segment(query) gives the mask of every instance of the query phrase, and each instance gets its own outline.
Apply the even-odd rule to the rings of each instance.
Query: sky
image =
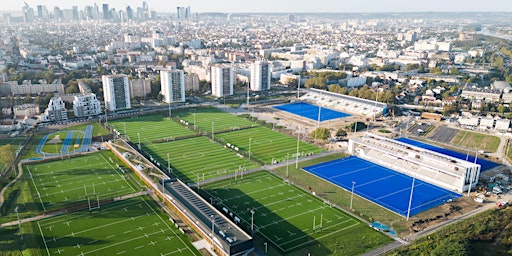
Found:
[[[248,12],[267,12],[290,13],[325,12],[512,12],[512,0],[365,0],[361,1],[355,0],[147,0],[150,9],[160,12],[175,12],[177,6],[190,6],[192,13],[199,12],[221,12],[225,13]],[[123,9],[130,5],[132,8],[142,6],[143,0],[0,0],[0,12],[12,10],[20,11],[25,2],[35,9],[37,5],[46,5],[49,11],[57,6],[63,9],[69,9],[74,5],[78,6],[80,10],[87,5],[92,5],[96,2],[100,7],[104,3],[108,3],[110,8]]]

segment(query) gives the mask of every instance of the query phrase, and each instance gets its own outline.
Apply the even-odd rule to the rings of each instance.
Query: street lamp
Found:
[[[356,182],[354,181],[352,181],[352,189],[351,198],[350,205],[350,209],[354,209],[352,208],[353,202],[354,188]]]

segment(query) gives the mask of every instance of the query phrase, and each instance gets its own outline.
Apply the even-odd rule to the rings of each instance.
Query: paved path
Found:
[[[28,222],[36,221],[64,214],[69,212],[65,209],[61,210],[55,211],[53,211],[47,214],[43,214],[36,216],[19,220],[4,223],[0,224],[0,228],[5,227],[12,226]],[[149,191],[144,190],[146,191],[143,191],[127,195],[121,196],[114,198],[113,202],[117,201],[124,200],[136,197],[141,195],[145,195],[149,193]]]
[[[4,202],[4,194],[8,188],[18,180],[23,174],[23,169],[21,163],[18,163],[18,171],[19,171],[17,176],[16,176],[14,180],[13,180],[4,187],[0,192],[0,208],[1,208]]]

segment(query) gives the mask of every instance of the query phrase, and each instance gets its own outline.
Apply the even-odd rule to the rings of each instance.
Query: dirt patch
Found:
[[[55,144],[62,143],[62,140],[60,139],[60,135],[56,134],[58,135],[55,135],[52,139],[47,142],[47,143],[51,144]]]

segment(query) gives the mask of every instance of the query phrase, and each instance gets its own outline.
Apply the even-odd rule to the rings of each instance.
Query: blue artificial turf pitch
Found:
[[[313,120],[318,122],[319,106],[314,105],[302,102],[297,102],[299,103],[294,103],[277,106],[274,106],[274,108],[281,110]],[[332,110],[327,108],[321,107],[320,112],[320,121],[324,121],[329,120],[351,116],[351,115],[343,112]]]
[[[474,162],[475,158],[474,153],[472,155],[468,155],[463,153],[453,151],[435,146],[414,140],[407,138],[403,137],[397,139],[398,141],[415,146],[436,152],[440,153],[457,158],[462,160],[466,160],[470,162]],[[494,162],[479,158],[478,157],[476,163],[481,165],[481,172],[494,168],[500,164]]]
[[[307,167],[303,169],[351,192],[354,181],[354,193],[391,211],[403,216],[407,216],[413,180],[413,178],[404,174],[395,171],[354,156],[349,157]],[[460,197],[461,195],[417,179],[414,179],[414,187],[409,216],[414,215],[438,206],[446,202],[447,200]],[[358,205],[353,205],[356,210]]]

